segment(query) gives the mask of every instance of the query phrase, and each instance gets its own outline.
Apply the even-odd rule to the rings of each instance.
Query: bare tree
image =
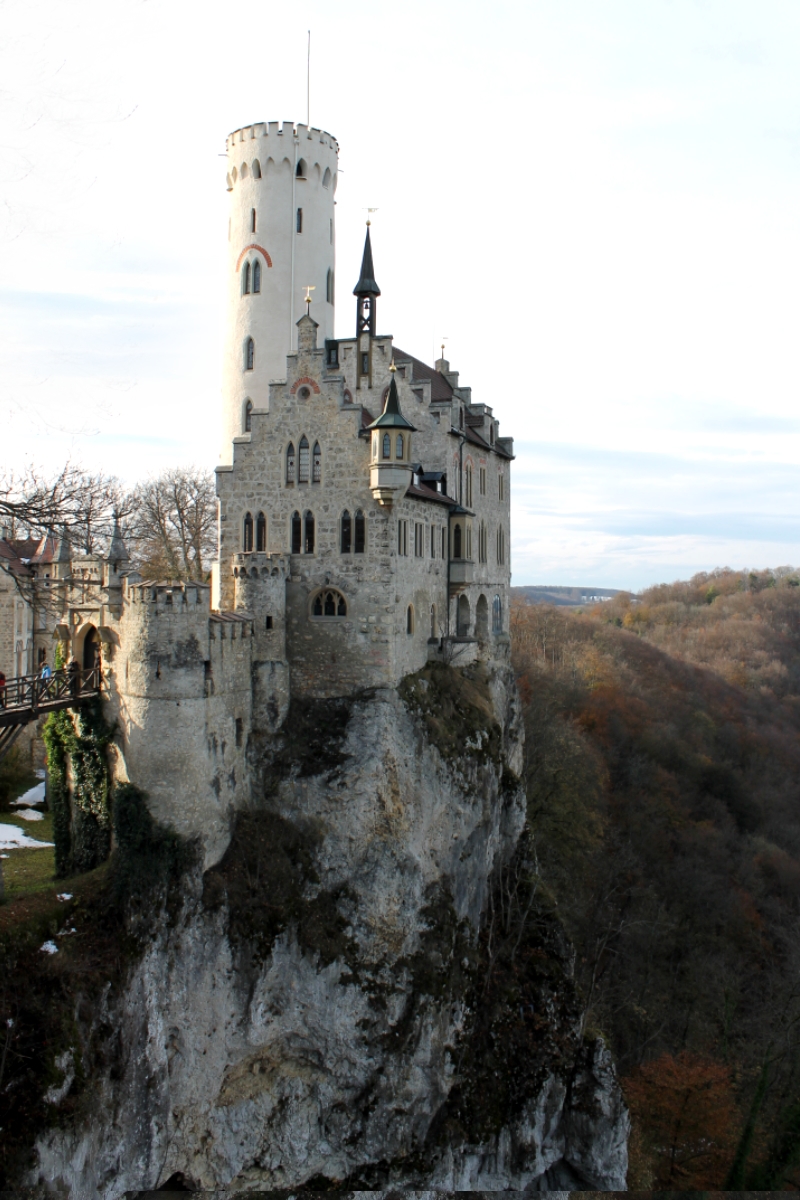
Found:
[[[127,521],[127,535],[131,551],[145,577],[177,580],[203,580],[207,575],[210,562],[216,552],[217,508],[213,475],[195,468],[172,468],[155,478],[138,485],[131,495],[131,511]]]
[[[0,525],[11,538],[42,536],[50,532],[67,537],[72,545],[92,551],[97,541],[111,536],[115,517],[125,517],[130,506],[118,479],[99,473],[94,474],[69,462],[55,476],[49,476],[32,465],[23,470],[0,475]]]

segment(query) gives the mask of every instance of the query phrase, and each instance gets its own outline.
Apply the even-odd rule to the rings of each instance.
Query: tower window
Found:
[[[390,436],[387,432],[383,437],[382,456],[385,460],[391,458],[391,440]]]
[[[250,262],[245,262],[242,272],[242,294],[246,295],[250,293]]]
[[[256,260],[253,265],[252,289],[255,294],[260,293],[261,287],[261,266],[260,261]]]
[[[409,605],[407,609],[406,620],[406,631],[408,635],[412,635],[414,632],[414,612],[413,605]]]
[[[303,227],[303,212],[302,208],[298,208],[296,212],[296,233],[302,233]]]
[[[329,188],[331,183],[331,173],[330,168],[326,168],[323,177],[322,184],[324,188]]]
[[[341,537],[340,544],[342,553],[350,553],[351,549],[351,517],[349,511],[345,509],[341,519]]]
[[[318,441],[314,446],[313,452],[312,471],[312,483],[321,483],[321,449]]]
[[[303,435],[299,444],[299,468],[298,479],[300,484],[309,482],[309,469],[310,465],[309,444],[307,438]]]
[[[310,511],[306,511],[304,515],[303,553],[308,554],[313,554],[315,547],[315,520],[313,515]]]
[[[256,548],[257,552],[266,552],[267,528],[266,519],[262,511],[258,515],[256,523]]]
[[[245,370],[254,370],[254,359],[255,351],[254,340],[251,338],[247,338],[245,345]]]
[[[296,511],[292,513],[291,522],[291,554],[300,554],[302,547],[302,526],[300,513]]]
[[[252,208],[251,213],[251,232],[256,233],[256,210]]]
[[[295,449],[293,443],[290,443],[286,452],[286,483],[291,484],[295,483],[296,469]]]
[[[498,526],[497,533],[497,563],[501,565],[505,563],[505,536],[503,526]]]
[[[461,559],[462,555],[462,532],[460,523],[456,523],[453,532],[453,555],[454,559]]]
[[[326,280],[326,298],[327,302],[333,304],[334,290],[334,276],[332,270],[328,268]]]
[[[252,401],[248,399],[245,406],[244,431],[247,432],[251,432],[252,428],[252,416],[253,406]]]
[[[243,549],[245,553],[250,553],[253,549],[253,520],[252,516],[249,512],[244,516],[243,529]]]
[[[265,627],[266,631],[272,631],[274,626],[273,625],[273,619],[272,615],[267,615],[265,619]]]
[[[365,517],[363,511],[359,509],[355,514],[355,529],[354,550],[356,554],[363,554],[365,551]]]
[[[254,178],[260,179],[262,175],[259,159],[253,160],[252,169],[252,174]]]
[[[296,178],[305,178],[307,172],[305,160],[301,158],[298,161],[296,168]]]
[[[402,433],[396,435],[396,448],[395,457],[398,459],[402,459],[404,454],[404,439]]]
[[[330,222],[329,232],[330,244],[333,244],[333,220],[331,217]]]

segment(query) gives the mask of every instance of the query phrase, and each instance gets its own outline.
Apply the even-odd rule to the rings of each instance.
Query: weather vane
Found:
[[[307,285],[305,289],[306,291],[305,301],[307,306],[307,313],[309,313],[310,307],[312,300],[310,293],[314,290],[316,290],[315,285]]]
[[[376,207],[371,208],[369,207],[364,210],[371,214],[380,210]],[[369,216],[366,223],[368,227],[372,224]]]
[[[443,335],[441,346],[441,358],[444,359],[445,343],[449,338]]]

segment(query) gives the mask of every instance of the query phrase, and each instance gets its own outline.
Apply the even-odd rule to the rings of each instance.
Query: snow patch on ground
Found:
[[[54,941],[48,939],[40,948],[40,952],[43,952],[52,955],[58,952],[58,947]]]
[[[27,790],[24,794],[12,802],[14,807],[27,807],[31,805],[42,804],[45,802],[45,783],[41,782],[32,788]]]
[[[21,847],[36,848],[52,847],[53,843],[30,838],[22,829],[15,825],[0,824],[0,850],[12,849]]]
[[[44,819],[43,814],[37,810],[28,808],[19,810],[15,815],[20,818],[27,821],[39,821]]]

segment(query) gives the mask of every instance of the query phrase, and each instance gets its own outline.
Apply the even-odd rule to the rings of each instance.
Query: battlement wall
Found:
[[[296,137],[301,141],[316,141],[338,153],[338,142],[332,135],[318,128],[301,123],[271,121],[255,123],[233,131],[226,140],[226,148],[230,154],[245,142],[261,141],[265,139],[281,139],[283,143],[290,142]]]

